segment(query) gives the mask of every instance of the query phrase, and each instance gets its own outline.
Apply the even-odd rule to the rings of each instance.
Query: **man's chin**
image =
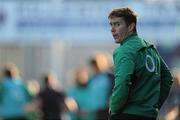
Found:
[[[120,43],[120,41],[119,40],[115,40],[115,43]]]

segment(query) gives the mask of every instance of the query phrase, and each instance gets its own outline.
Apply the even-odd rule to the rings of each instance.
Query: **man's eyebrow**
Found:
[[[111,24],[117,24],[122,23],[118,21],[116,22],[110,22],[109,24],[113,25]]]

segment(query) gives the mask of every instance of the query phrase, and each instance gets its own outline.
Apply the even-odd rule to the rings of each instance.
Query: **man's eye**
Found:
[[[113,26],[117,27],[120,26],[120,23],[110,23],[111,28]]]
[[[115,26],[120,26],[120,23],[116,23]]]

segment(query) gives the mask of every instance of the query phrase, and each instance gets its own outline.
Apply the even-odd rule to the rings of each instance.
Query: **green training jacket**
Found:
[[[110,101],[110,106],[111,114],[128,114],[137,115],[154,118],[156,117],[159,109],[165,100],[168,95],[172,82],[172,77],[170,72],[167,66],[157,51],[154,46],[148,43],[144,40],[140,38],[135,33],[128,36],[121,42],[121,46],[116,49],[113,54],[114,65],[115,83]]]

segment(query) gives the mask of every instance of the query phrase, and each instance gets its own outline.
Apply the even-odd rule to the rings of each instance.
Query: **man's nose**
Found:
[[[113,26],[111,29],[112,34],[114,31],[115,33],[115,28]]]

